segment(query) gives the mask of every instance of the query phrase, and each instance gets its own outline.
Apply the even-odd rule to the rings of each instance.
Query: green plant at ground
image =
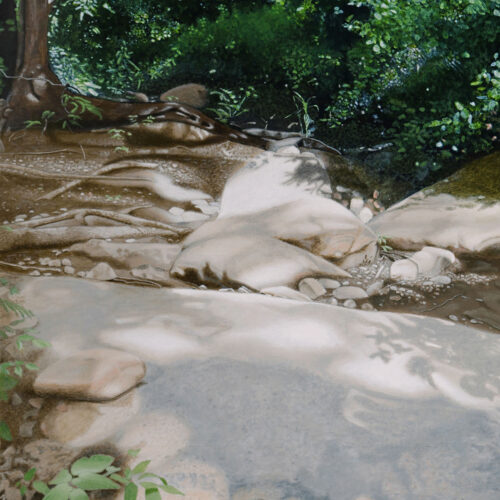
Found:
[[[387,237],[383,236],[384,235],[379,235],[377,239],[377,243],[380,248],[383,252],[390,252],[394,249],[388,244],[387,240]]]
[[[31,328],[24,329],[20,332],[15,327],[25,320],[34,316],[32,312],[10,298],[18,293],[17,288],[9,283],[5,278],[0,278],[0,285],[9,289],[9,297],[0,297],[0,308],[4,310],[7,315],[13,313],[18,319],[13,320],[7,325],[0,326],[0,341],[15,337],[15,347],[20,351],[23,350],[25,343],[29,343],[38,348],[45,348],[50,344],[34,336],[35,330]],[[33,363],[20,360],[13,360],[0,363],[0,402],[8,402],[10,393],[18,384],[26,371],[35,371],[39,368]],[[0,440],[12,441],[12,433],[5,421],[0,420]]]
[[[72,126],[79,126],[82,115],[86,113],[92,114],[102,120],[102,113],[87,97],[64,93],[61,98],[61,103],[65,113],[64,119],[60,120],[56,119],[56,112],[52,110],[45,110],[42,112],[39,120],[29,120],[25,122],[26,129],[38,126],[42,126],[42,133],[45,133],[50,124],[60,125],[64,129],[70,128]]]
[[[164,477],[148,471],[150,460],[146,460],[139,463],[132,468],[115,466],[115,457],[108,455],[97,454],[87,457],[83,457],[75,461],[70,468],[61,470],[53,479],[46,483],[36,478],[36,469],[33,468],[26,472],[22,480],[16,485],[22,495],[26,494],[29,490],[33,490],[43,495],[43,500],[89,500],[88,492],[124,489],[124,500],[136,500],[140,487],[144,490],[146,500],[160,500],[160,490],[173,495],[183,495],[183,493],[168,483]],[[129,450],[129,455],[136,456],[140,450]]]
[[[218,120],[224,123],[229,123],[230,121],[248,111],[248,108],[244,105],[248,104],[248,100],[258,98],[257,94],[254,88],[251,86],[245,89],[241,88],[237,91],[233,91],[229,89],[222,89],[213,91],[209,94],[217,98],[217,102],[214,108],[208,108],[208,111],[213,112]]]
[[[315,97],[310,97],[306,100],[299,92],[295,91],[293,93],[293,99],[296,109],[296,111],[292,114],[286,117],[295,116],[297,117],[301,132],[306,137],[311,137],[316,129],[315,125],[315,121],[310,113],[319,112],[319,107],[315,104],[310,103]]]

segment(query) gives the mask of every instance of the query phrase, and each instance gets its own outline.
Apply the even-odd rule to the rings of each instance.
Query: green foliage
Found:
[[[33,313],[21,305],[12,300],[10,297],[18,293],[17,288],[9,283],[5,278],[0,278],[0,285],[9,288],[9,298],[0,298],[0,307],[7,313],[12,313],[19,318],[6,325],[0,327],[0,342],[14,336],[16,348],[21,352],[24,348],[25,343],[30,343],[39,348],[46,348],[49,344],[33,335],[34,329],[25,329],[20,333],[16,327],[25,319],[33,317]],[[15,388],[26,371],[35,371],[39,368],[33,363],[19,360],[0,362],[0,401],[4,402],[8,402],[10,392]],[[11,431],[5,421],[0,420],[0,440],[12,441],[12,436]]]
[[[226,123],[237,117],[260,119],[274,127],[288,127],[291,115],[298,118],[297,128],[323,139],[333,138],[341,148],[391,143],[392,163],[379,174],[406,183],[415,189],[426,183],[439,170],[467,156],[492,150],[498,133],[498,66],[494,55],[498,47],[500,28],[500,0],[256,0],[224,1],[169,0],[159,3],[152,0],[63,0],[54,4],[50,35],[52,64],[62,80],[91,95],[122,96],[129,90],[140,90],[154,97],[171,87],[188,82],[200,82],[212,89],[212,103],[207,111]]]
[[[159,497],[159,490],[176,495],[184,494],[168,483],[165,478],[154,473],[148,472],[149,460],[140,462],[132,469],[128,467],[124,468],[113,465],[115,458],[109,455],[96,454],[87,457],[83,457],[75,461],[69,469],[63,469],[51,480],[47,483],[36,479],[36,469],[30,469],[24,476],[23,480],[16,484],[22,495],[30,489],[42,494],[44,500],[89,500],[88,492],[111,490],[117,490],[123,487],[126,500],[136,500],[140,487],[144,489],[146,500],[152,500]],[[128,453],[132,456],[136,456],[138,449]]]
[[[316,104],[311,105],[310,102],[313,98],[304,99],[304,97],[299,93],[295,91],[293,97],[294,102],[296,110],[292,115],[296,116],[298,120],[301,132],[305,137],[311,137],[315,130],[314,121],[313,117],[311,116],[311,112],[319,112],[319,108]]]
[[[228,89],[223,89],[212,91],[211,95],[217,97],[217,102],[214,108],[209,108],[208,111],[212,111],[218,120],[224,123],[228,123],[233,119],[250,110],[245,105],[249,99],[256,99],[258,96],[253,87],[249,87],[246,89],[240,88],[238,93],[235,92]]]

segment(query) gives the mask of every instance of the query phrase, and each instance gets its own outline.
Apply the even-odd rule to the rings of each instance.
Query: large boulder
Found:
[[[481,253],[500,256],[500,172],[499,166],[500,153],[496,153],[473,162],[449,178],[402,201],[375,218],[368,224],[373,231],[386,238],[390,245],[396,248],[408,250],[419,250],[425,246],[434,246],[448,249],[457,254]]]
[[[183,249],[171,270],[174,275],[184,275],[188,270],[192,271],[200,278],[209,274],[243,277],[241,273],[235,273],[235,267],[243,266],[243,255],[253,270],[270,268],[267,262],[279,260],[279,266],[274,266],[272,272],[255,280],[255,273],[244,272],[244,276],[247,280],[251,273],[252,279],[243,283],[255,288],[284,285],[291,285],[291,279],[300,280],[309,267],[309,273],[330,276],[340,276],[345,275],[342,271],[319,257],[331,259],[342,269],[372,260],[376,253],[376,239],[374,233],[363,224],[353,213],[331,199],[331,188],[327,173],[321,163],[312,154],[300,154],[299,149],[287,147],[275,153],[267,152],[255,158],[238,171],[228,180],[222,195],[220,213],[216,219],[201,226],[185,240]]]

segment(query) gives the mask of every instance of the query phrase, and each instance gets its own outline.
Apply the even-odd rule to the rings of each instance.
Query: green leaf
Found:
[[[23,485],[19,487],[19,491],[22,497],[23,496],[25,495],[27,491],[27,486],[25,485]]]
[[[40,480],[35,480],[32,486],[34,490],[45,495],[46,495],[50,492],[50,488],[47,485],[47,484]]]
[[[0,439],[2,439],[6,441],[12,441],[12,436],[10,430],[8,426],[5,421],[0,421]]]
[[[72,500],[89,500],[89,498],[87,494],[83,489],[77,488],[70,493],[69,499]]]
[[[109,476],[109,477],[114,480],[122,484],[127,485],[130,481],[127,479],[117,474],[114,473]]]
[[[140,484],[144,489],[154,489],[159,487],[160,485],[156,483],[149,481],[141,481]]]
[[[160,478],[163,484],[159,486],[161,487],[160,488],[166,492],[171,494],[180,495],[184,496],[184,492],[183,494],[181,491],[170,485],[162,478]]]
[[[30,468],[24,475],[24,480],[29,482],[30,481],[35,477],[36,472],[36,468]]]
[[[68,483],[72,480],[72,476],[67,469],[63,469],[48,483],[51,485],[58,485],[64,483]]]
[[[136,500],[138,492],[138,489],[137,485],[132,482],[131,482],[125,487],[124,494],[124,500]]]
[[[74,462],[71,468],[71,473],[74,475],[81,475],[87,473],[98,473],[102,472],[109,466],[113,463],[114,457],[107,455],[94,455],[90,457],[84,457]]]
[[[120,485],[108,478],[95,473],[87,473],[79,476],[72,481],[73,484],[78,487],[89,491],[100,490],[115,489],[119,489]]]
[[[146,492],[146,500],[161,500],[161,496],[159,492],[158,488],[152,488],[150,489],[146,489],[145,494]]]
[[[136,465],[132,470],[132,473],[133,475],[142,473],[146,471],[149,464],[150,464],[151,460],[145,460]]]
[[[73,489],[68,483],[63,483],[56,486],[55,488],[51,489],[49,493],[45,495],[43,500],[69,500],[69,496]]]
[[[132,457],[136,457],[139,454],[140,450],[141,449],[132,449],[128,450],[127,454]]]

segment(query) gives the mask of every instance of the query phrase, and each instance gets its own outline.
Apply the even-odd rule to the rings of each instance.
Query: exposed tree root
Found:
[[[102,179],[108,180],[110,179],[106,174],[119,170],[134,167],[148,169],[153,169],[157,168],[157,164],[136,162],[128,162],[120,165],[106,165],[98,170],[93,174],[89,176],[78,176],[72,177],[74,180],[38,198],[37,200],[50,200],[85,182]],[[120,178],[120,180],[129,180],[136,181],[136,178],[132,179]],[[60,179],[64,179],[61,175]],[[119,180],[116,178],[112,180]]]
[[[98,209],[85,208],[71,210],[61,214],[41,219],[31,220],[16,224],[22,228],[38,228],[42,226],[70,219],[75,219],[83,224],[85,216],[94,216],[106,218],[126,225],[130,225],[138,227],[147,227],[171,231],[172,235],[180,235],[184,234],[188,231],[162,222],[142,218],[124,213]]]
[[[168,229],[162,229],[151,227],[146,228],[123,226],[78,226],[74,227],[58,227],[33,229],[27,228],[15,229],[11,231],[0,231],[0,252],[5,252],[27,248],[34,249],[51,247],[66,246],[92,239],[120,239],[154,237],[164,237],[177,239],[177,234]]]

